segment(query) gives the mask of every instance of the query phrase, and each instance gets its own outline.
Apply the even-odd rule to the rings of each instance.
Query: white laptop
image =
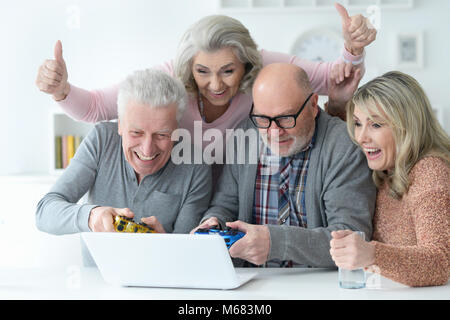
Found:
[[[80,234],[99,269],[102,276],[106,282],[114,285],[127,286],[162,287],[220,289],[233,289],[240,286],[255,276],[257,272],[252,271],[247,268],[234,268],[228,250],[222,237],[218,235],[162,234],[120,233],[99,233],[89,232]]]

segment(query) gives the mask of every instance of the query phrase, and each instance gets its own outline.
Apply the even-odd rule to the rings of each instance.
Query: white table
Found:
[[[0,299],[45,299],[71,300],[86,299],[113,299],[126,300],[130,299],[163,300],[271,300],[347,299],[392,300],[428,299],[445,300],[450,299],[450,285],[418,288],[410,288],[376,275],[368,276],[368,287],[364,289],[339,289],[337,278],[338,274],[336,270],[320,269],[258,269],[258,276],[239,288],[232,290],[215,290],[125,287],[112,286],[104,282],[98,269],[73,266],[65,268],[29,268],[25,269],[11,268],[0,268]]]

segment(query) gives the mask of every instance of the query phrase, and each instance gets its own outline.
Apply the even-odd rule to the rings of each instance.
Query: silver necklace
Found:
[[[199,107],[200,115],[203,121],[206,122],[206,118],[204,114],[204,104],[201,96],[200,89],[198,92],[198,103]]]

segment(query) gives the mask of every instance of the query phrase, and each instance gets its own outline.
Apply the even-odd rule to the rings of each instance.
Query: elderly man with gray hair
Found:
[[[81,144],[70,164],[49,192],[40,201],[37,207],[36,218],[37,227],[42,231],[58,235],[81,232],[103,232],[114,231],[113,219],[117,214],[132,218],[137,222],[142,221],[159,232],[187,233],[196,226],[208,206],[212,191],[211,169],[205,164],[175,164],[171,161],[171,153],[174,143],[170,136],[177,127],[185,107],[186,93],[182,83],[161,71],[150,69],[136,72],[127,78],[120,88],[118,98],[119,121],[98,123]],[[86,192],[89,192],[87,204],[76,204]]]

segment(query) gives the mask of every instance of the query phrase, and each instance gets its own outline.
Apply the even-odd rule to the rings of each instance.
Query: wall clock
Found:
[[[316,29],[312,29],[301,34],[294,43],[291,52],[292,54],[302,59],[320,62],[330,62],[334,61],[342,54],[342,50],[344,47],[344,41],[341,35],[337,32],[330,28],[318,28]]]

